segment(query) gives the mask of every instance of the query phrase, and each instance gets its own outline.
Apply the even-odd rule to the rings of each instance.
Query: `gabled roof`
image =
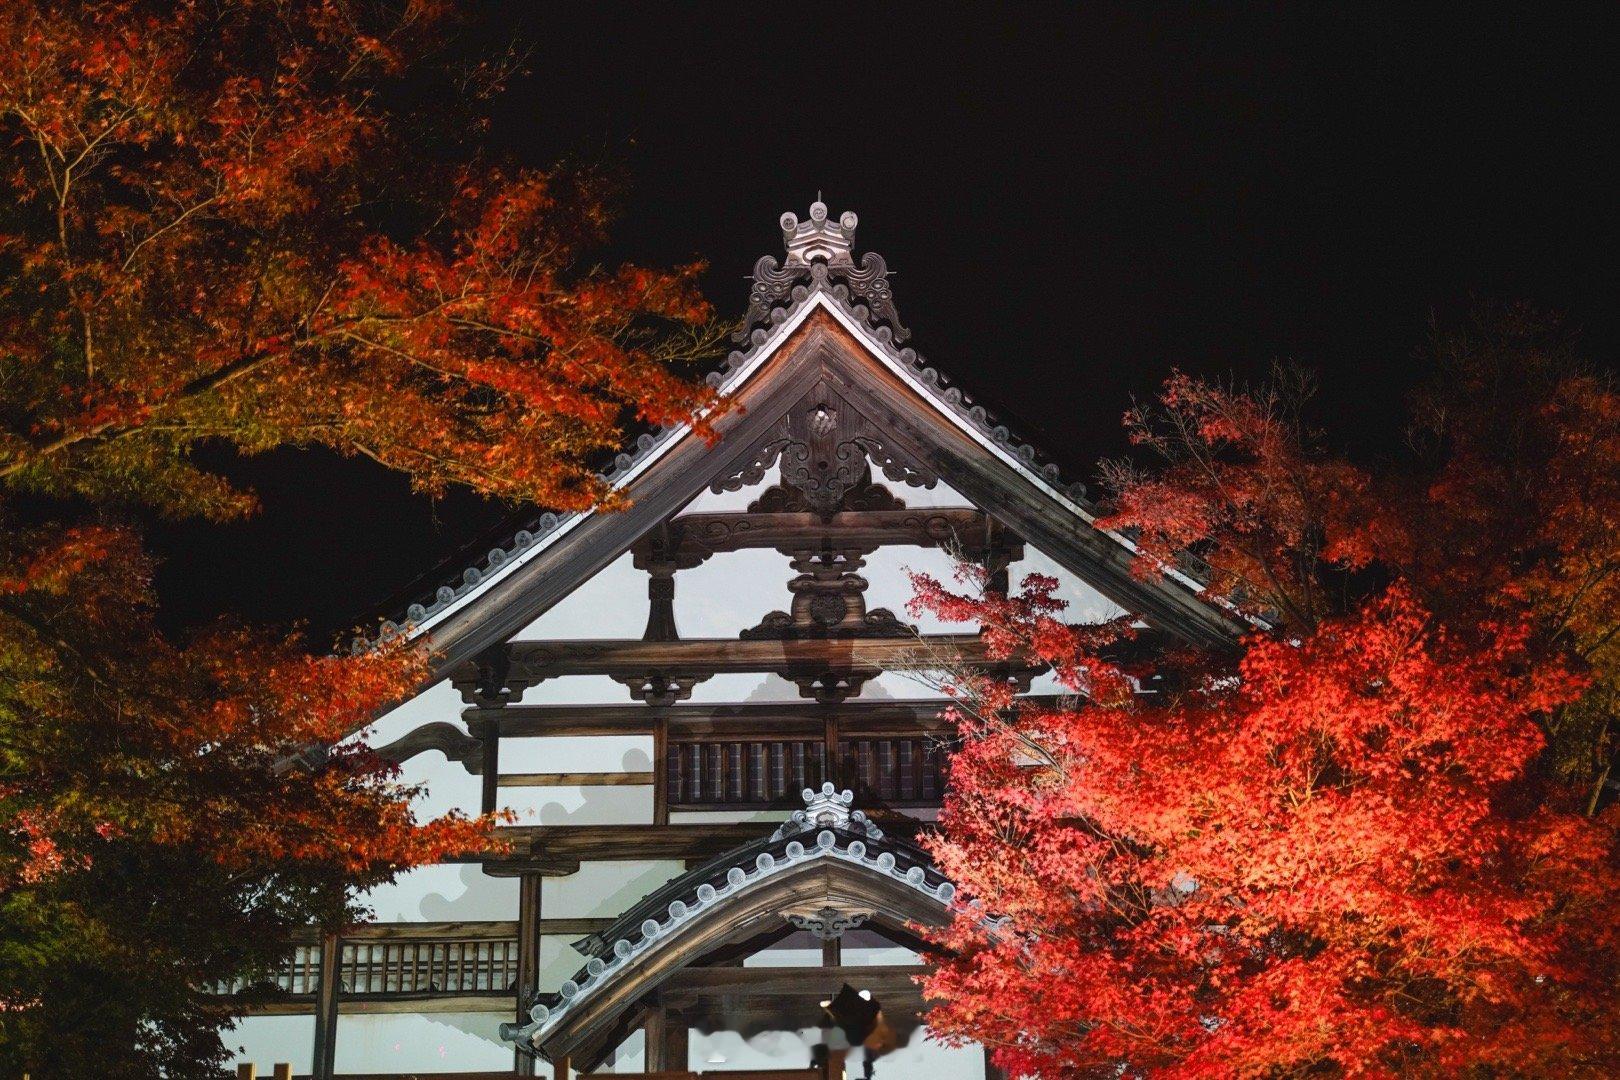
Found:
[[[941,474],[961,493],[1128,611],[1185,640],[1204,645],[1230,644],[1243,630],[1236,618],[1201,599],[1198,582],[1174,569],[1151,581],[1130,572],[1136,548],[1126,536],[1100,529],[1082,484],[1065,484],[1056,465],[1014,433],[904,343],[910,335],[898,320],[883,258],[868,251],[856,262],[852,252],[856,215],[846,212],[834,223],[818,201],[805,222],[789,212],[781,220],[787,256],[759,258],[737,347],[707,381],[744,407],[718,419],[719,443],[708,446],[684,424],[643,435],[604,472],[604,479],[631,499],[629,510],[540,515],[500,547],[381,628],[381,638],[429,638],[443,670],[505,640],[576,588],[707,487],[716,491],[754,481],[779,461],[809,468],[803,419],[792,412],[814,398],[837,395],[864,432],[841,444],[893,480],[930,487]]]
[[[914,924],[939,925],[948,921],[955,889],[921,849],[878,828],[861,811],[851,811],[852,793],[825,783],[819,791],[804,789],[806,809],[797,811],[771,835],[732,850],[670,881],[619,917],[610,927],[576,945],[588,959],[573,977],[531,1007],[528,1024],[502,1024],[501,1037],[553,1060],[570,1055],[578,1066],[589,1068],[618,1035],[618,1019],[675,973],[729,943],[758,939],[772,930],[808,929],[819,937],[838,937],[848,928],[868,922],[901,931]],[[998,926],[996,919],[984,918],[986,928]]]

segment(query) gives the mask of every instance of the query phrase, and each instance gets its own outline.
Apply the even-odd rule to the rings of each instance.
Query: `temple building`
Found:
[[[875,1063],[877,1076],[975,1080],[993,1074],[979,1046],[946,1046],[928,1037],[917,928],[948,918],[955,892],[916,841],[939,811],[950,744],[935,669],[986,666],[1034,696],[1058,691],[1039,667],[989,660],[976,629],[908,617],[909,569],[948,576],[957,557],[981,562],[1000,586],[1034,570],[1057,577],[1074,622],[1132,615],[1167,641],[1229,642],[1238,628],[1177,572],[1151,582],[1132,575],[1130,540],[1099,529],[1084,492],[908,346],[881,257],[854,253],[856,215],[831,216],[822,203],[779,220],[786,254],[759,259],[736,349],[710,380],[739,406],[717,419],[717,441],[678,427],[640,436],[606,474],[629,504],[615,513],[541,514],[382,630],[431,643],[437,680],[362,736],[424,788],[418,812],[511,810],[505,851],[465,862],[418,868],[364,898],[377,921],[299,943],[275,981],[280,993],[240,1021],[227,1040],[265,1076],[280,1061],[300,1075],[605,1075],[659,1072],[809,1076],[813,1048],[826,1039],[822,1006],[846,985],[879,1003],[900,1044]]]

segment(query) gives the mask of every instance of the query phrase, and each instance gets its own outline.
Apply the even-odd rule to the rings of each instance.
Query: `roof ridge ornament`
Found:
[[[839,790],[830,782],[824,782],[819,790],[806,787],[801,794],[806,804],[804,810],[796,810],[776,831],[773,838],[780,839],[815,830],[835,829],[863,834],[873,841],[883,838],[883,832],[863,811],[851,809],[855,794],[849,789]]]
[[[852,211],[844,211],[834,222],[825,203],[819,199],[811,205],[808,220],[801,220],[794,212],[785,212],[779,219],[786,251],[783,260],[766,254],[755,262],[748,310],[734,338],[740,342],[750,341],[756,331],[766,329],[785,318],[788,310],[814,292],[831,294],[860,321],[888,336],[887,341],[898,345],[909,337],[909,332],[899,321],[888,281],[889,271],[881,255],[867,251],[856,262],[852,251],[858,216]]]
[[[828,208],[819,198],[809,207],[809,219],[801,222],[791,210],[780,217],[786,251],[786,266],[806,266],[817,260],[832,265],[853,265],[852,249],[858,218],[853,211],[844,211],[836,222],[830,220]]]

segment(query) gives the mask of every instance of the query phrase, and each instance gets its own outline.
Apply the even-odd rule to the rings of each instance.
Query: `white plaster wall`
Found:
[[[513,640],[538,640],[580,638],[640,638],[644,630],[648,616],[647,574],[633,567],[631,554],[627,551],[518,633]]]
[[[609,1056],[596,1070],[596,1074],[632,1074],[645,1072],[645,1031],[638,1029],[630,1034]]]
[[[826,1038],[821,1030],[809,1028],[793,1032],[765,1032],[746,1041],[736,1032],[690,1033],[687,1068],[722,1074],[727,1071],[806,1068],[809,1064],[811,1048]],[[983,1080],[983,1050],[976,1044],[950,1048],[932,1039],[926,1028],[918,1030],[907,1045],[875,1061],[875,1076],[897,1080]],[[850,1076],[860,1076],[863,1050],[852,1051],[845,1073]]]
[[[290,1063],[293,1073],[306,1075],[312,1072],[315,1022],[313,1015],[298,1016],[257,1016],[242,1018],[222,1033],[222,1042],[232,1054],[229,1066],[233,1071],[236,1064],[249,1063],[256,1065],[259,1076],[270,1076],[276,1063]]]
[[[632,786],[537,786],[500,788],[500,806],[517,814],[517,824],[588,824],[651,823],[654,790],[651,784]],[[651,736],[604,736],[596,737],[531,737],[502,739],[499,764],[503,773],[605,772],[651,772]]]
[[[450,763],[439,751],[428,751],[401,764],[400,781],[424,788],[413,798],[412,807],[419,820],[429,820],[456,808],[473,815],[480,807],[480,782],[458,763]],[[465,732],[460,715],[464,706],[459,694],[445,679],[403,703],[351,738],[372,747],[383,746],[428,723],[444,721]]]
[[[340,1015],[336,1031],[334,1073],[415,1072],[462,1072],[509,1069],[513,1062],[514,1049],[498,1038],[498,1025],[513,1018],[507,1010],[496,1012],[372,1014]]]
[[[629,735],[625,736],[580,736],[508,737],[501,740],[500,763],[503,772],[586,772],[645,771],[651,768],[652,736]]]
[[[742,960],[743,967],[754,968],[779,968],[783,967],[804,968],[813,968],[821,966],[823,955],[820,948],[778,948],[765,949]]]
[[[736,491],[711,492],[706,489],[700,492],[683,508],[683,512],[700,513],[741,512],[762,493],[770,487],[780,482],[780,465],[773,465],[759,482]]]
[[[402,873],[394,882],[367,891],[359,897],[371,910],[376,921],[491,921],[514,920],[518,917],[518,879],[486,875],[476,864],[439,864],[419,867]]]
[[[792,600],[786,584],[795,576],[788,557],[773,549],[748,549],[715,555],[697,567],[676,573],[675,609],[677,626],[682,636],[735,638],[745,629],[757,625],[768,611],[786,609]]]
[[[516,825],[574,825],[651,824],[653,817],[653,787],[649,785],[632,786],[592,785],[564,787],[555,786],[509,787],[501,789],[500,805],[514,813]]]
[[[543,878],[541,897],[541,910],[543,918],[612,918],[621,914],[647,894],[684,870],[683,862],[674,860],[628,860],[585,863],[579,872],[568,876]]]

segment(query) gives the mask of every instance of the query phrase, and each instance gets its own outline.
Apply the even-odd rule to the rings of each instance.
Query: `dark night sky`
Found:
[[[1595,359],[1617,355],[1614,174],[1601,163],[1615,132],[1609,108],[1616,28],[1573,14],[1554,22],[1530,8],[1428,21],[1357,5],[1293,15],[1121,14],[1024,5],[940,19],[920,9],[800,5],[591,7],[515,3],[482,7],[481,33],[531,42],[533,74],[511,85],[492,132],[499,146],[541,166],[565,155],[613,163],[631,182],[611,259],[711,262],[707,293],[726,316],[740,315],[753,259],[779,250],[778,214],[804,210],[820,189],[834,212],[858,211],[857,249],[883,252],[893,270],[897,304],[920,352],[1012,418],[1081,477],[1123,445],[1117,420],[1132,395],[1148,394],[1171,368],[1257,379],[1279,358],[1316,368],[1333,433],[1345,444],[1388,445],[1406,391],[1425,374],[1414,356],[1432,314],[1453,322],[1473,298],[1529,301],[1566,313]],[[274,622],[305,619],[319,638],[374,616],[419,576],[498,525],[507,511],[466,498],[411,499],[402,481],[366,464],[287,452],[232,467],[266,504],[258,520],[228,527],[165,527],[154,532],[167,615],[177,627],[227,610]]]

